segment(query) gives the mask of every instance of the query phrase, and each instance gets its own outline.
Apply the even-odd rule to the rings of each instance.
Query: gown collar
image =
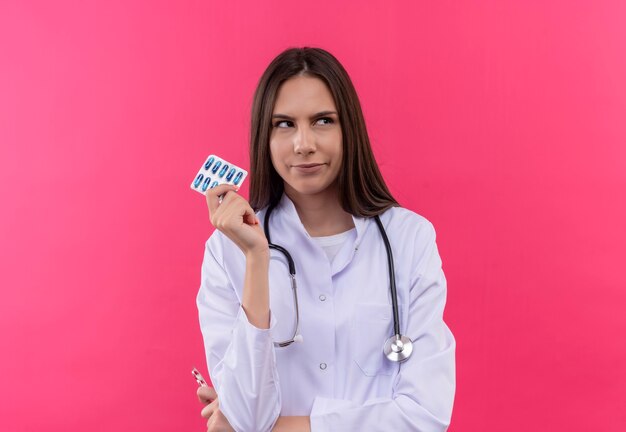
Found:
[[[300,219],[294,204],[292,200],[283,192],[282,196],[276,208],[278,210],[291,220],[297,221],[297,229],[303,233],[307,238],[312,238],[306,230]],[[356,229],[356,234],[355,247],[358,247],[370,223],[370,218],[352,215],[354,225]]]

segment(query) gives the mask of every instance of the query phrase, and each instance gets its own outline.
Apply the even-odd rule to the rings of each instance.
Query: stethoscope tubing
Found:
[[[377,214],[374,218],[377,224],[385,245],[387,253],[387,257],[388,263],[391,295],[394,324],[394,335],[400,335],[398,308],[397,299],[397,293],[395,281],[395,272],[394,263],[391,246],[385,230],[378,215]]]
[[[374,215],[374,219],[378,227],[384,242],[387,254],[388,270],[390,285],[394,325],[394,335],[386,341],[383,349],[384,353],[390,360],[401,362],[406,360],[412,354],[412,342],[410,338],[403,336],[400,332],[397,296],[397,291],[395,281],[395,272],[394,263],[391,246],[385,230],[378,215]],[[299,310],[297,293],[296,274],[296,270],[294,261],[287,249],[281,246],[272,243],[269,230],[269,217],[275,206],[271,205],[267,210],[264,219],[264,230],[268,243],[269,248],[274,249],[284,254],[287,260],[289,269],[296,316],[295,317],[294,333],[291,339],[280,342],[274,342],[274,346],[285,347],[297,341],[302,341],[302,337],[299,334]]]

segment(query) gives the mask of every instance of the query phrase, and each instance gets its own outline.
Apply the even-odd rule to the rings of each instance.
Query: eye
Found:
[[[292,122],[284,120],[280,121],[276,121],[278,122],[274,123],[274,127],[278,128],[282,128],[282,126],[279,126],[283,123],[289,123],[291,124]]]
[[[334,123],[334,120],[332,118],[328,117],[324,117],[317,120],[319,121],[326,120],[330,123],[326,123],[326,124],[330,124]]]

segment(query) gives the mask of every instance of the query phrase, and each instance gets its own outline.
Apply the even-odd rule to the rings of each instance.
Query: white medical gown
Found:
[[[383,344],[393,333],[393,319],[386,250],[374,219],[353,217],[355,228],[331,263],[323,250],[307,233],[291,200],[285,194],[271,215],[270,226],[271,241],[289,250],[295,262],[300,313],[300,332],[304,341],[282,348],[273,346],[273,342],[292,338],[295,314],[287,262],[280,252],[272,250],[269,271],[270,303],[270,329],[260,329],[250,324],[241,306],[246,260],[241,250],[217,229],[206,243],[197,303],[210,378],[219,396],[221,410],[235,430],[249,432],[270,431],[279,416],[310,416],[312,431],[445,431],[450,423],[455,391],[455,339],[443,319],[446,296],[446,282],[436,244],[434,226],[422,216],[401,207],[390,208],[380,216],[391,244],[395,266],[401,333],[413,339],[413,355],[404,363],[391,362],[383,355]],[[264,208],[257,214],[263,224],[265,212]]]

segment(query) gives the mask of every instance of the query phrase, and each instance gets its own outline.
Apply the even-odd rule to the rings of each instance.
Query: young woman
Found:
[[[215,390],[201,387],[198,392],[209,431],[233,430],[240,431],[445,431],[450,422],[455,390],[455,339],[443,319],[447,288],[432,224],[420,215],[399,206],[387,188],[375,162],[357,94],[346,71],[332,55],[320,48],[287,49],[273,60],[259,81],[252,107],[250,159],[250,201],[246,201],[233,186],[221,185],[206,193],[211,223],[217,228],[207,241],[197,302],[209,371]],[[294,268],[290,268],[287,255],[291,255]],[[294,271],[297,288],[291,282]]]

